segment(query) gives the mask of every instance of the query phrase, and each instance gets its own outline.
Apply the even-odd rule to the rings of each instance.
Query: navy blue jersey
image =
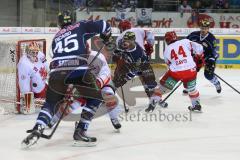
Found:
[[[76,56],[85,57],[86,53],[86,41],[92,37],[98,34],[107,34],[111,32],[111,28],[109,24],[102,20],[98,20],[96,21],[81,21],[74,24],[70,25],[65,28],[61,29],[55,36],[52,43],[52,47],[53,59],[64,58],[66,58]]]
[[[187,40],[188,39],[192,41],[196,42],[202,45],[204,50],[204,55],[205,59],[212,58],[217,58],[218,56],[218,54],[216,52],[216,40],[215,36],[211,33],[209,32],[206,37],[202,37],[200,34],[200,31],[195,31],[191,33],[187,36]]]
[[[127,56],[131,58],[131,62],[135,63],[139,62],[143,62],[147,61],[147,57],[144,52],[143,50],[138,43],[135,42],[136,46],[134,49],[125,51],[125,54],[129,55]]]

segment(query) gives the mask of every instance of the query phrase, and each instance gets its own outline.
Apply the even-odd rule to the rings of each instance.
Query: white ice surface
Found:
[[[20,148],[20,143],[26,135],[25,130],[33,127],[37,115],[26,116],[22,115],[0,116],[0,159],[3,160],[240,160],[240,95],[234,91],[222,82],[221,82],[223,90],[221,94],[217,94],[214,87],[203,77],[202,71],[199,75],[198,86],[201,96],[201,102],[203,109],[203,113],[197,114],[192,114],[191,121],[182,122],[172,121],[159,121],[145,122],[144,120],[131,122],[125,120],[121,122],[123,126],[120,133],[115,133],[108,117],[104,116],[93,121],[89,130],[89,134],[98,137],[98,146],[89,148],[72,146],[72,137],[74,126],[74,122],[63,122],[51,140],[40,139],[37,145],[27,151]],[[187,114],[187,107],[190,103],[188,96],[182,96],[182,88],[180,88],[168,99],[169,109],[161,109],[161,113],[169,114]],[[219,70],[215,71],[223,78],[239,90],[240,90],[240,70]],[[143,106],[148,100],[138,100],[137,106]],[[133,108],[131,114],[136,116],[137,110]],[[155,111],[156,114],[160,111]]]

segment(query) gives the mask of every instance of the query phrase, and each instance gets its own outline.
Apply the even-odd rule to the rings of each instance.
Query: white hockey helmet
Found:
[[[26,50],[25,51],[27,55],[27,56],[31,61],[35,62],[37,59],[38,52],[40,51],[40,48],[38,43],[34,41],[32,42],[31,42],[26,46]]]

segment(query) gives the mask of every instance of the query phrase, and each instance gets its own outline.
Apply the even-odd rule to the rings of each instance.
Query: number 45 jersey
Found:
[[[168,45],[165,49],[164,54],[164,58],[165,62],[169,67],[170,70],[174,72],[187,70],[192,69],[196,67],[196,65],[194,61],[192,56],[195,54],[201,55],[203,52],[203,47],[199,44],[195,42],[193,42],[187,39],[183,39],[181,40],[175,41],[175,42]]]
[[[109,24],[102,20],[98,20],[96,21],[80,21],[74,24],[68,26],[60,30],[55,36],[52,43],[53,60],[65,57],[66,58],[80,57],[84,57],[87,58],[83,55],[86,55],[87,51],[86,50],[86,41],[92,37],[98,34],[107,34],[111,32],[111,28]]]

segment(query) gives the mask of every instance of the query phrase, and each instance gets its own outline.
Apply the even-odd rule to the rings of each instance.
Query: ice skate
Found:
[[[81,130],[83,129],[77,128],[76,127],[73,137],[74,141],[73,146],[80,147],[89,147],[96,146],[97,138],[95,137],[90,137],[86,135],[86,131]]]
[[[167,108],[168,107],[168,103],[164,101],[163,103],[163,101],[159,101],[158,103],[160,107],[161,106],[163,108]]]
[[[153,100],[149,105],[147,109],[145,109],[145,112],[152,112],[155,108],[157,104],[157,101],[155,100]]]
[[[31,133],[22,141],[21,145],[23,149],[26,149],[37,143],[37,142],[41,136],[42,132],[43,134],[44,128],[42,125],[36,124],[38,125],[35,125],[33,129],[29,130],[27,130],[27,133]]]
[[[201,113],[202,112],[201,107],[201,105],[199,104],[194,105],[196,106],[189,106],[188,108],[190,111],[197,112]]]
[[[115,119],[111,119],[111,120],[113,127],[118,131],[116,132],[120,132],[121,125],[117,118]]]
[[[219,82],[215,85],[217,93],[221,93],[221,89],[222,90],[220,82]]]

